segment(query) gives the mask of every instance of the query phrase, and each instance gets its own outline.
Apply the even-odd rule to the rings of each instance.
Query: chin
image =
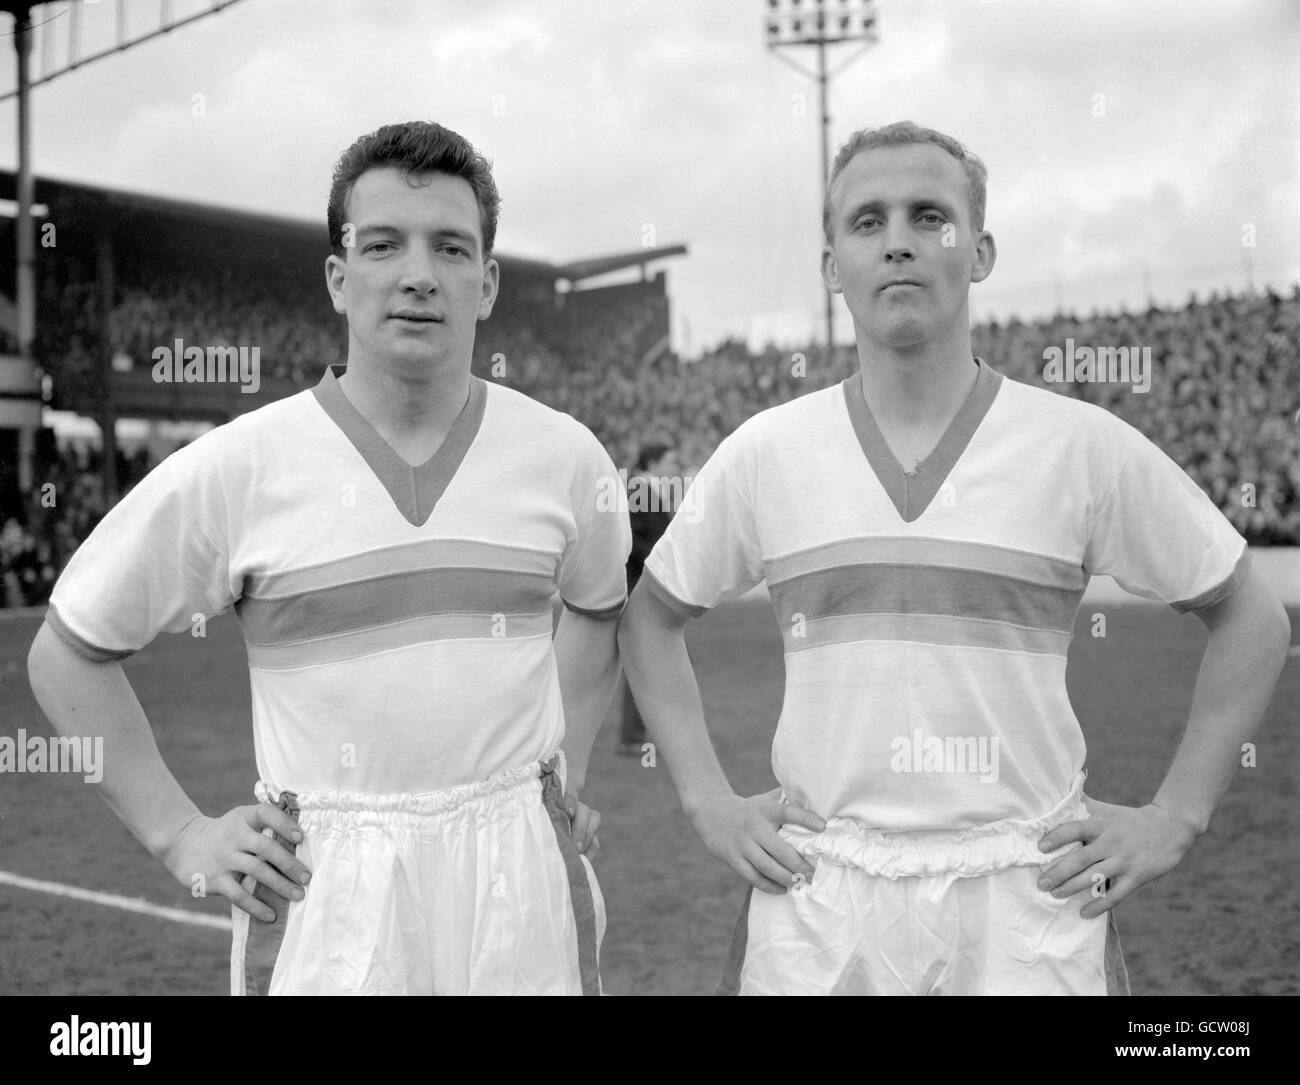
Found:
[[[921,345],[935,336],[937,330],[930,321],[915,316],[898,314],[877,325],[877,332],[874,337],[881,343],[894,348],[905,348]]]

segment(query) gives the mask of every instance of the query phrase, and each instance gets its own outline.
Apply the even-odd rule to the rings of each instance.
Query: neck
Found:
[[[977,375],[973,359],[968,325],[959,325],[960,334],[914,346],[900,347],[870,340],[858,329],[857,341],[863,394],[877,421],[891,421],[900,425],[925,427],[944,423],[955,413],[974,385]]]
[[[468,399],[470,378],[469,365],[452,367],[441,364],[413,372],[398,366],[381,363],[350,349],[346,373],[339,379],[340,387],[358,412],[385,437],[405,438],[445,432],[460,413]]]

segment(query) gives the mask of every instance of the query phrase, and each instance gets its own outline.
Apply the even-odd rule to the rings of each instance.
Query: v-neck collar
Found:
[[[904,521],[911,524],[922,515],[963,453],[995,399],[1003,376],[980,359],[975,358],[979,370],[975,384],[934,449],[909,475],[897,460],[885,439],[864,397],[859,373],[847,378],[842,385],[849,415],[855,433],[870,466]]]
[[[403,460],[347,398],[336,379],[347,367],[329,366],[313,393],[321,407],[361,455],[407,521],[417,528],[425,523],[461,465],[480,428],[485,409],[486,389],[483,381],[471,374],[468,400],[440,446],[426,462],[415,467]]]

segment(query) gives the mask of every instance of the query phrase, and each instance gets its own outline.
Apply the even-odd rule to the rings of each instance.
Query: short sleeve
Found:
[[[230,587],[224,509],[214,509],[206,525],[195,511],[194,501],[210,503],[217,488],[211,478],[199,479],[192,473],[202,467],[193,445],[164,460],[109,512],[76,552],[54,587],[45,621],[78,653],[97,661],[125,658],[149,643],[160,633],[189,631],[196,616],[210,617],[228,610],[237,600]]]
[[[568,497],[576,532],[561,558],[557,580],[563,604],[573,612],[597,619],[615,618],[621,613],[627,597],[626,563],[631,546],[631,536],[624,485],[608,454],[591,432],[583,428],[577,450],[577,461]]]
[[[755,515],[756,495],[754,461],[746,426],[726,439],[694,479],[671,523],[647,559],[643,576],[649,589],[681,617],[695,618],[727,599],[738,596],[763,581],[764,568]]]
[[[1129,450],[1112,488],[1091,519],[1083,564],[1088,573],[1110,575],[1130,593],[1169,604],[1182,613],[1214,605],[1231,594],[1245,576],[1250,556],[1244,539],[1189,476],[1155,445],[1131,427],[1123,427]]]

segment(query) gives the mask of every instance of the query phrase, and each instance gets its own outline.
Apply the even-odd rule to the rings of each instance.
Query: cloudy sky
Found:
[[[788,343],[820,332],[820,150],[816,86],[764,48],[765,0],[242,0],[228,10],[36,88],[34,162],[39,174],[322,221],[331,165],[353,138],[391,120],[434,118],[462,132],[493,160],[503,202],[499,250],[560,261],[638,248],[651,227],[657,244],[687,243],[691,254],[666,262],[677,346],[691,354],[729,334]],[[985,160],[991,173],[987,221],[999,244],[998,268],[971,293],[974,316],[1042,315],[1061,303],[1079,310],[1185,298],[1192,291],[1300,281],[1300,2],[1272,0],[877,0],[879,42],[836,77],[832,97],[832,148],[856,128],[909,118],[957,135]],[[71,18],[66,0],[39,6],[49,45],[38,39],[34,68],[62,65]],[[117,0],[85,0],[81,30],[83,55],[110,43]],[[0,107],[0,166],[15,164],[13,100]],[[125,0],[132,32],[158,25],[157,0]],[[14,87],[14,51],[0,50],[0,90]],[[205,0],[172,0],[178,15],[207,6]],[[811,66],[815,55],[805,48],[785,55]],[[839,309],[838,332],[851,337],[846,310]],[[839,46],[830,60],[847,60],[855,47]]]

